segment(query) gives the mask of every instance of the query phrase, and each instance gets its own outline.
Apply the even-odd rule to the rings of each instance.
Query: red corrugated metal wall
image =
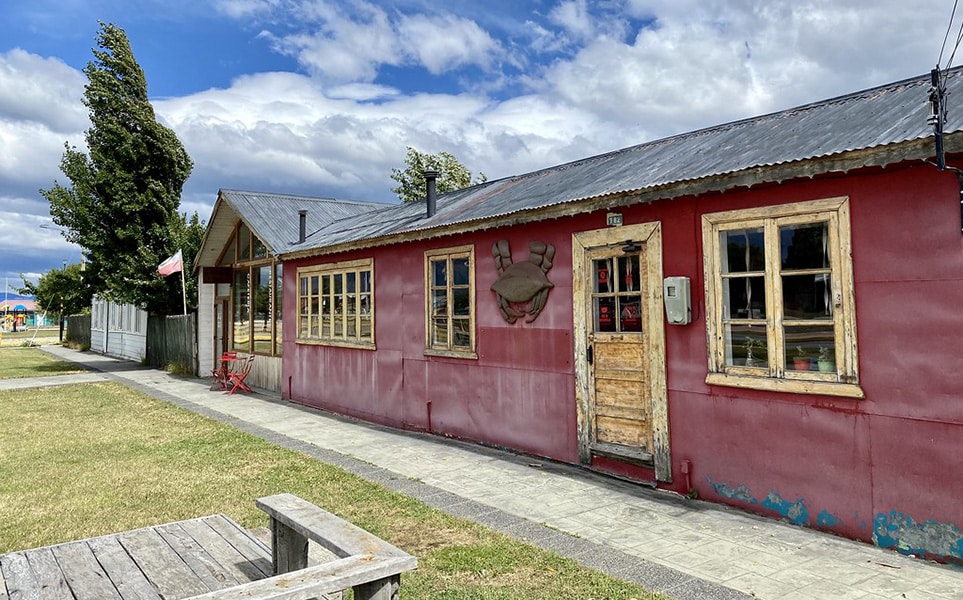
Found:
[[[960,233],[960,199],[956,176],[928,166],[914,166],[668,201],[622,209],[625,223],[662,222],[664,275],[692,278],[693,324],[666,327],[667,374],[674,491],[687,492],[681,461],[691,462],[691,484],[701,497],[886,545],[899,537],[886,536],[928,523],[949,532],[963,522],[963,476],[963,379],[963,238]],[[570,463],[578,462],[574,387],[571,234],[605,226],[605,211],[587,215],[310,260],[292,261],[285,265],[284,381],[290,380],[295,401],[397,427],[426,430],[433,432],[510,448]],[[707,386],[701,227],[702,213],[833,197],[850,197],[860,376],[866,399],[853,400]],[[367,257],[375,258],[376,351],[294,344],[297,266]],[[424,250],[475,243],[478,360],[424,357]],[[527,260],[530,240],[554,244],[558,250],[549,277],[554,284],[544,311],[534,323],[509,325],[502,318],[490,286],[496,275],[490,247],[501,238],[510,241],[515,261]],[[600,460],[596,468],[650,480],[650,471]],[[932,555],[954,558],[934,541],[922,550]]]
[[[960,197],[956,176],[925,166],[784,185],[692,200],[672,211],[673,217],[694,208],[694,217],[713,211],[838,196],[850,196],[854,275],[861,384],[866,396],[862,401],[705,386],[705,322],[695,315],[693,327],[667,327],[668,373],[673,459],[677,466],[683,459],[692,461],[692,481],[702,497],[888,546],[893,540],[932,539],[922,548],[903,547],[951,560],[959,560],[963,506],[950,499],[963,497],[963,478],[959,477],[963,436],[963,360],[958,343],[963,339],[963,239],[960,232]],[[704,298],[702,271],[696,255],[672,252],[680,246],[667,240],[665,274],[687,274],[693,277],[693,298]],[[697,220],[683,221],[663,220],[667,238],[692,246]]]
[[[521,228],[402,245],[336,256],[330,262],[371,256],[375,257],[376,351],[293,344],[292,335],[286,336],[284,378],[291,377],[293,400],[392,426],[423,430],[432,432],[511,448],[568,462],[578,462],[578,451],[575,426],[572,314],[571,229],[560,220],[530,230]],[[424,251],[473,243],[475,247],[476,275],[477,360],[424,355],[425,335]],[[554,267],[547,273],[554,286],[545,309],[534,323],[505,323],[490,288],[497,276],[490,248],[501,239],[509,240],[515,262],[529,259],[528,242],[537,240],[557,246]],[[311,261],[285,263],[285,295],[292,303],[285,307],[285,330],[293,332],[296,267]]]

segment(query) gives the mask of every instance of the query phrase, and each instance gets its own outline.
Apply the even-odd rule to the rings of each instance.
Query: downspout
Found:
[[[426,217],[429,218],[433,217],[436,213],[436,182],[439,172],[432,169],[424,170],[424,176],[426,184]]]

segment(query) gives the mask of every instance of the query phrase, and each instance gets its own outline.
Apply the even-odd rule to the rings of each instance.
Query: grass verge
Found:
[[[32,377],[84,372],[84,368],[72,363],[62,361],[40,350],[30,347],[5,347],[0,349],[0,379]]]
[[[402,594],[407,599],[543,599],[570,598],[653,599],[662,598],[641,588],[585,568],[573,561],[515,540],[474,523],[446,515],[422,503],[305,456],[110,382],[0,392],[0,553],[221,512],[248,527],[266,525],[266,517],[254,507],[254,498],[285,491],[301,496],[391,542],[419,558],[419,570],[403,575]]]
[[[28,344],[32,341],[38,344],[46,344],[58,342],[60,333],[58,328],[43,328],[39,329],[31,329],[14,332],[10,331],[0,333],[0,345],[5,346],[19,346],[24,344]]]

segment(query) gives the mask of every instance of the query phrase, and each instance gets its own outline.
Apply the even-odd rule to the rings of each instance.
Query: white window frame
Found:
[[[702,218],[708,359],[707,384],[799,393],[864,398],[864,393],[859,384],[855,305],[850,227],[849,200],[846,196],[797,203],[705,214]],[[787,367],[784,346],[781,263],[779,252],[779,225],[828,222],[828,248],[831,286],[832,318],[836,372],[798,371]],[[728,229],[760,228],[764,229],[765,265],[763,275],[766,293],[767,362],[753,367],[727,364],[724,307],[722,249],[720,245],[720,233]]]

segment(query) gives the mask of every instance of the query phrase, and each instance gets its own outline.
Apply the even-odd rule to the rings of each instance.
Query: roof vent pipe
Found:
[[[424,176],[426,184],[426,193],[427,215],[428,219],[436,214],[436,181],[440,172],[430,169],[424,171]]]
[[[299,212],[299,230],[298,243],[303,243],[306,238],[306,222],[307,210],[302,208]]]

